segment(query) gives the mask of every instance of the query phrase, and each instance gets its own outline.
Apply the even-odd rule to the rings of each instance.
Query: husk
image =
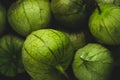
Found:
[[[119,15],[120,9],[120,7],[110,4],[103,4],[100,6],[101,12],[100,14],[98,9],[97,9],[94,11],[90,18],[89,23],[89,27],[90,31],[95,38],[96,38],[98,42],[100,42],[104,44],[111,45],[119,45],[120,43],[120,21],[119,17],[120,19],[120,13]]]
[[[64,80],[65,78],[63,74],[64,72],[68,67],[73,57],[73,47],[68,37],[61,32],[56,30],[50,29],[44,29],[36,31],[35,31],[30,34],[26,39],[24,44],[22,52],[23,62],[26,70],[33,79],[37,80],[41,80],[45,79],[50,80]],[[60,71],[57,66],[58,65],[62,67],[62,72],[61,74],[61,69],[60,67]]]
[[[50,2],[49,0],[18,0],[18,1],[12,4],[9,9],[8,14],[8,19],[11,26],[14,30],[15,31],[21,35],[23,36],[27,36],[29,34],[33,31],[44,28],[47,28],[50,23],[51,17]]]

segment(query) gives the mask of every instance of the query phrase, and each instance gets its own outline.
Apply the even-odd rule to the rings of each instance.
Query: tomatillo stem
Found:
[[[69,80],[69,76],[67,74],[64,70],[62,66],[61,65],[57,65],[56,68],[59,72],[65,76],[67,80]]]
[[[95,0],[95,5],[97,8],[100,14],[102,13],[102,12],[99,5],[98,4],[97,0]]]

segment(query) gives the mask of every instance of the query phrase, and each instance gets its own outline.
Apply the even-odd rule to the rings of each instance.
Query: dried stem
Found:
[[[95,5],[97,8],[100,14],[102,13],[102,12],[99,5],[98,4],[97,0],[95,0]]]

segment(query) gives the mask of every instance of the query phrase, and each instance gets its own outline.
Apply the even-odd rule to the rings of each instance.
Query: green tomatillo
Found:
[[[0,39],[0,74],[2,74],[8,77],[13,77],[20,73],[24,72],[24,65],[23,67],[21,56],[22,56],[21,54],[22,48],[24,41],[21,37],[16,36],[16,35],[9,34],[7,35],[3,35]]]
[[[28,35],[24,43],[23,50],[22,49],[22,54],[23,62],[25,69],[31,77],[35,80],[64,80],[68,79],[69,80],[69,78],[65,71],[67,69],[71,62],[74,54],[73,53],[73,47],[70,40],[66,35],[61,32],[57,30],[51,29],[43,29],[32,32],[30,35]]]
[[[98,7],[93,13],[90,18],[89,23],[89,27],[90,31],[92,34],[98,41],[99,42],[109,45],[119,45],[120,43],[120,7],[110,4],[103,4],[99,6]]]
[[[73,45],[74,49],[75,50],[76,50],[82,47],[86,44],[86,37],[85,32],[81,31],[79,32],[64,32],[70,39]]]
[[[55,19],[61,26],[62,27],[68,29],[72,29],[72,30],[74,29],[75,30],[82,27],[82,26],[86,24],[84,23],[87,23],[87,16],[88,18],[86,11],[87,10],[86,3],[85,5],[83,0],[52,0],[51,5],[52,12]]]
[[[74,57],[73,63],[72,65],[73,71],[75,75],[78,80],[107,80],[110,75],[111,72],[113,67],[113,56],[112,58],[111,54],[110,50],[109,50],[101,45],[96,43],[90,43],[88,44],[82,48],[78,49]]]
[[[23,36],[27,36],[29,34],[33,31],[43,28],[47,28],[50,22],[51,18],[50,2],[49,0],[18,0],[17,2],[13,3],[9,9],[8,14],[8,19],[10,24],[14,30],[18,33]]]

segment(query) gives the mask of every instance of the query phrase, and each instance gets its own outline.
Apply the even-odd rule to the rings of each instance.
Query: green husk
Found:
[[[50,2],[49,0],[18,0],[17,2],[13,3],[9,9],[8,14],[8,19],[10,24],[14,30],[15,31],[21,35],[23,36],[27,36],[29,34],[33,31],[43,28],[47,28],[50,23],[51,17]]]
[[[100,42],[104,44],[111,45],[119,45],[120,43],[120,21],[119,17],[120,19],[120,13],[119,15],[120,9],[120,7],[110,4],[104,4],[100,5],[101,14],[98,9],[95,10],[91,16],[89,22],[89,27],[90,31],[95,38],[96,38],[98,42]]]
[[[79,32],[64,32],[70,39],[73,45],[74,49],[75,50],[76,50],[82,47],[86,44],[86,37],[85,32],[81,31]]]
[[[20,73],[23,73],[24,71],[24,67],[22,61],[22,57],[21,59],[22,54],[21,53],[24,40],[22,38],[11,34],[11,36],[9,33],[8,35],[4,35],[4,36],[0,38],[0,74],[2,74],[8,77],[13,77]]]
[[[73,64],[73,71],[75,75],[78,80],[107,80],[112,70],[113,64],[113,57],[111,56],[111,52],[106,48],[99,44],[95,43],[90,43],[85,46],[85,47],[78,49],[76,53],[74,58],[73,62],[72,66]]]
[[[81,0],[52,0],[51,4],[51,8],[53,13],[53,15],[55,19],[59,24],[60,26],[61,24],[61,27],[65,29],[65,28],[69,30],[72,29],[76,30],[77,29],[83,27],[83,24],[84,26],[86,22],[87,24],[88,15],[87,17],[86,8],[87,8],[83,1]]]
[[[32,78],[36,80],[45,80],[43,79],[50,80],[65,80],[65,77],[67,77],[65,71],[68,67],[73,57],[73,47],[69,39],[66,35],[59,31],[51,29],[43,29],[32,32],[28,37],[27,37],[24,43],[23,49],[22,52],[23,61],[25,68],[25,69]]]

